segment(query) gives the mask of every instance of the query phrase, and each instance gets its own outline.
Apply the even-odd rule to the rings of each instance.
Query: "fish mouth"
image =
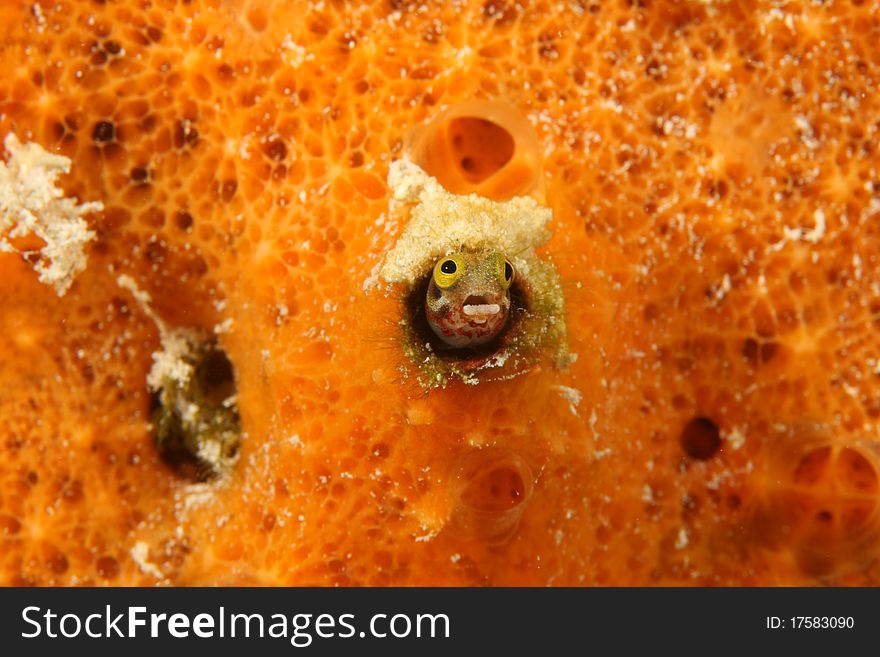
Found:
[[[463,314],[476,323],[484,323],[489,319],[501,312],[502,309],[500,304],[494,302],[485,295],[471,295],[467,297],[462,305],[462,310]]]

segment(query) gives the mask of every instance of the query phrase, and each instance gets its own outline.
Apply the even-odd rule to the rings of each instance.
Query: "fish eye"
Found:
[[[464,273],[464,263],[460,256],[454,255],[445,257],[438,261],[434,268],[433,279],[437,286],[442,289],[446,289],[450,287],[460,280]]]
[[[510,287],[511,284],[515,275],[515,271],[510,261],[502,256],[499,256],[497,274],[499,282],[505,289]]]

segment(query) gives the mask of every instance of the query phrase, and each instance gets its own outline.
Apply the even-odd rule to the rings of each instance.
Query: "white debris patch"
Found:
[[[681,550],[685,548],[689,543],[689,536],[688,532],[686,528],[682,527],[678,532],[674,546],[676,550]]]
[[[596,450],[593,454],[594,460],[599,461],[611,455],[612,453],[612,448],[604,448],[606,449]]]
[[[577,408],[582,399],[582,393],[577,389],[570,387],[561,385],[557,385],[556,388],[564,399],[568,402],[570,411],[574,416],[578,416]]]
[[[314,59],[314,55],[309,54],[304,47],[294,42],[290,34],[287,34],[284,38],[281,44],[282,52],[282,57],[285,63],[293,68],[297,68],[305,61]]]
[[[150,294],[139,287],[132,277],[125,275],[121,275],[117,277],[117,284],[122,288],[130,292],[138,303],[142,311],[155,322],[161,333],[167,330],[164,322],[156,315],[151,306],[152,302]]]
[[[813,244],[819,243],[826,234],[826,216],[823,209],[819,208],[814,211],[813,217],[814,227],[808,230],[802,227],[792,228],[787,226],[783,227],[783,239],[769,246],[768,251],[773,252],[781,250],[788,242],[803,241]]]
[[[190,381],[194,370],[192,362],[196,349],[197,338],[193,332],[185,329],[176,329],[161,333],[161,349],[152,354],[153,364],[147,378],[147,383],[152,390],[157,391],[166,385],[167,381],[171,381],[184,385]]]
[[[70,159],[47,152],[38,143],[21,144],[14,133],[9,133],[3,141],[9,160],[0,163],[0,252],[20,253],[10,240],[33,235],[46,243],[40,250],[41,257],[35,266],[40,282],[54,287],[59,296],[64,296],[76,275],[86,267],[85,245],[95,238],[95,233],[89,229],[83,215],[104,209],[100,201],[78,204],[76,200],[64,196],[64,192],[56,186],[58,176],[70,172]]]
[[[158,579],[163,579],[164,575],[158,567],[148,560],[149,556],[149,547],[144,541],[139,541],[133,547],[130,552],[132,559],[141,571]]]
[[[814,228],[809,231],[801,231],[800,235],[802,239],[814,244],[818,243],[823,237],[826,231],[826,218],[823,210],[821,208],[814,211]]]
[[[134,280],[129,275],[120,275],[117,279],[117,284],[131,293],[145,314],[153,320],[160,334],[161,348],[152,354],[153,364],[147,378],[148,387],[156,393],[169,381],[184,385],[189,382],[194,372],[193,361],[198,348],[199,338],[195,331],[184,328],[170,329],[152,309],[152,300],[149,293],[139,288]]]
[[[812,126],[807,118],[801,115],[795,117],[794,122],[801,141],[805,146],[811,150],[815,150],[819,147],[819,143],[815,136]]]
[[[737,450],[741,448],[746,443],[746,436],[740,427],[733,427],[730,431],[721,435],[725,439],[732,449]]]
[[[394,247],[387,254],[379,272],[381,277],[388,283],[414,282],[427,271],[437,258],[460,249],[490,247],[509,254],[521,254],[545,243],[551,238],[547,225],[552,217],[551,209],[541,207],[532,197],[517,197],[507,201],[496,201],[474,194],[464,196],[450,193],[416,164],[404,159],[393,162],[390,167],[388,181],[394,200],[415,204],[411,212],[410,220]]]
[[[198,483],[187,486],[184,490],[183,505],[184,517],[191,511],[208,505],[215,501],[217,491],[223,480],[217,483]]]

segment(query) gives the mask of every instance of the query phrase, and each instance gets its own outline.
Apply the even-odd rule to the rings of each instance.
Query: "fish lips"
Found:
[[[496,319],[503,315],[505,308],[501,298],[494,298],[487,295],[470,295],[465,300],[461,307],[462,313],[467,320],[479,324],[483,324]]]

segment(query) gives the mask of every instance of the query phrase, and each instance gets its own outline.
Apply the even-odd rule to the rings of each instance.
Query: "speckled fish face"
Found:
[[[515,274],[512,264],[500,252],[487,250],[472,252],[455,252],[440,258],[435,265],[428,288],[426,302],[426,315],[432,330],[446,345],[453,347],[474,347],[487,343],[499,335],[507,322],[510,308],[510,290]]]

